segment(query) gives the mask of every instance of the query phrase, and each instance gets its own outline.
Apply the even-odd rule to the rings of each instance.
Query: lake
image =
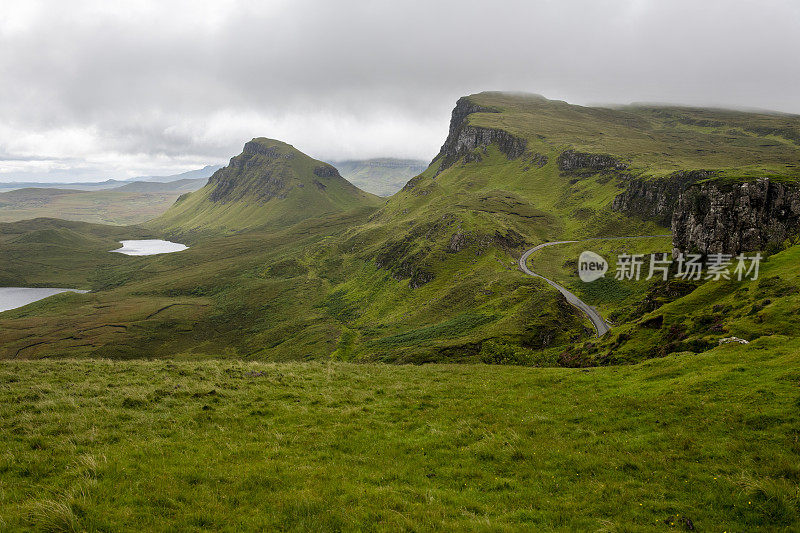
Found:
[[[123,247],[110,251],[117,253],[121,253],[125,255],[138,256],[154,255],[159,254],[178,252],[189,248],[185,245],[164,240],[150,239],[148,240],[126,240],[120,241]]]
[[[23,306],[59,293],[68,292],[85,293],[89,291],[84,290],[57,288],[34,288],[12,287],[0,287],[0,312],[5,311]]]

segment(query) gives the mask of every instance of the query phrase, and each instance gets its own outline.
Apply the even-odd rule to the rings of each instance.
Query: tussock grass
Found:
[[[7,361],[0,368],[0,447],[0,517],[4,528],[52,531],[225,529],[229,530],[661,530],[680,517],[688,517],[698,530],[794,529],[800,524],[797,484],[800,478],[799,343],[781,338],[765,338],[746,346],[727,345],[701,355],[674,355],[636,365],[585,370],[468,365],[398,366],[338,363],[268,363],[237,361],[111,361],[107,360]]]

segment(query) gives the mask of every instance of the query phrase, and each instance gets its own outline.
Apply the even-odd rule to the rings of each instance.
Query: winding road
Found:
[[[561,293],[569,303],[580,310],[589,318],[597,332],[597,336],[600,337],[607,333],[610,329],[610,325],[606,322],[595,307],[589,305],[581,300],[573,293],[561,285],[530,270],[527,265],[527,260],[531,254],[545,247],[554,245],[599,240],[613,240],[636,239],[671,236],[668,234],[663,235],[653,235],[626,237],[602,237],[587,239],[579,241],[574,240],[546,242],[538,245],[525,251],[520,258],[518,263],[521,270],[528,275],[542,279]]]
[[[560,292],[570,304],[582,311],[591,321],[597,332],[598,337],[602,336],[610,330],[610,327],[597,310],[597,309],[580,300],[576,295],[561,285],[530,270],[527,265],[527,260],[530,255],[539,250],[545,247],[560,244],[574,243],[580,241],[555,241],[540,244],[530,249],[523,253],[519,260],[519,268],[528,275],[542,279]]]

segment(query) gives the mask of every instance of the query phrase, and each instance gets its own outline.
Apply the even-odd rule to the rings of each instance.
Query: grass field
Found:
[[[466,365],[403,366],[302,363],[70,360],[7,361],[0,368],[0,529],[154,531],[218,529],[223,530],[554,530],[651,531],[685,530],[687,517],[698,531],[796,530],[800,523],[800,342],[775,337],[744,346],[725,346],[708,353],[675,355],[630,366],[585,370]]]

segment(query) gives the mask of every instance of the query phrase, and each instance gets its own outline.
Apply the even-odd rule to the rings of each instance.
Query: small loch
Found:
[[[132,256],[144,256],[178,252],[188,249],[187,245],[164,240],[151,239],[147,240],[124,240],[119,242],[124,246],[117,249],[111,250],[111,252],[119,253]]]
[[[0,287],[0,312],[9,310],[24,306],[39,300],[64,292],[87,293],[87,290],[83,290],[60,288],[35,288],[13,287]]]

